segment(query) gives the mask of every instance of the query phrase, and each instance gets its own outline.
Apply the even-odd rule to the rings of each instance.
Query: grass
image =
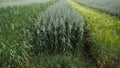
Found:
[[[43,11],[49,6],[53,4],[54,2],[55,4],[55,0],[45,3],[39,4],[33,4],[24,6],[20,6],[16,7],[17,6],[12,7],[0,8],[0,67],[9,68],[20,67],[24,67],[25,65],[29,63],[30,53],[31,53],[30,50],[32,46],[31,43],[33,42],[31,42],[33,38],[32,39],[32,35],[33,25],[36,23],[34,23],[38,15]]]
[[[81,16],[82,14],[85,19],[87,24],[88,29],[91,31],[92,37],[91,37],[93,42],[95,43],[91,46],[93,48],[91,48],[96,54],[97,52],[97,56],[98,56],[97,58],[100,65],[102,63],[105,64],[107,63],[112,66],[113,64],[114,66],[114,62],[114,61],[120,61],[119,54],[120,56],[120,49],[119,51],[120,47],[120,26],[119,28],[120,24],[120,20],[117,18],[105,13],[103,13],[94,9],[89,8],[85,6],[81,5],[77,3],[72,0],[68,0],[68,1],[73,7],[74,8],[79,12],[80,12]],[[115,64],[118,66],[120,66],[116,64],[118,64],[118,62],[117,62]]]

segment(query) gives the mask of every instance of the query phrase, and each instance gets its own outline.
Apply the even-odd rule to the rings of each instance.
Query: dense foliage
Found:
[[[33,30],[32,27],[37,17],[37,15],[41,13],[41,11],[43,11],[49,6],[55,2],[55,0],[49,2],[48,3],[40,4],[34,4],[26,6],[18,7],[14,7],[0,8],[0,67],[8,68],[10,67],[14,68],[13,67],[17,68],[17,67],[26,65],[29,61],[29,58],[31,43],[30,41],[32,40],[32,33],[31,31]]]
[[[57,3],[49,8],[42,14],[38,17],[38,21],[36,22],[36,26],[35,39],[36,47],[35,45],[37,52],[43,53],[41,52],[50,53],[55,53],[59,52],[61,53],[66,52],[70,53],[71,51],[75,50],[79,47],[83,45],[81,43],[83,36],[83,32],[84,22],[81,16],[72,8],[70,6],[66,1],[62,0],[61,1]]]

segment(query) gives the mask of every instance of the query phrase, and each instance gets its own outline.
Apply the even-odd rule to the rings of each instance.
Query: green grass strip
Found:
[[[88,29],[90,29],[91,32],[95,43],[97,44],[93,45],[93,49],[98,55],[98,60],[100,63],[104,63],[108,61],[109,60],[112,64],[111,59],[120,60],[119,55],[120,57],[120,49],[119,51],[120,47],[120,19],[117,18],[113,16],[111,16],[108,14],[98,11],[94,9],[89,8],[85,6],[79,4],[72,0],[68,0],[69,3],[79,12],[80,12],[81,16],[82,14],[83,16],[86,21]]]

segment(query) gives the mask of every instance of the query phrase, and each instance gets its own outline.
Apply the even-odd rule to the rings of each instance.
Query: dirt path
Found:
[[[108,14],[101,12],[97,10],[93,9],[90,8],[79,4],[72,0],[68,0],[68,1],[73,7],[74,8],[79,12],[80,12],[81,16],[82,14],[87,24],[88,30],[89,28],[92,34],[92,37],[94,40],[97,46],[93,46],[93,47],[97,47],[98,46],[99,48],[98,49],[96,48],[92,49],[96,52],[94,53],[97,53],[99,58],[97,58],[99,63],[100,65],[100,63],[104,63],[108,61],[110,61],[112,65],[111,56],[112,58],[112,59],[116,59],[120,60],[118,54],[120,53],[119,48],[120,50],[120,19],[117,18],[113,16],[111,16]]]

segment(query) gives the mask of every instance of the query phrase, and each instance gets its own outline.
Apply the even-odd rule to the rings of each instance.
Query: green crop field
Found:
[[[120,68],[120,6],[120,0],[0,0],[0,68]]]

